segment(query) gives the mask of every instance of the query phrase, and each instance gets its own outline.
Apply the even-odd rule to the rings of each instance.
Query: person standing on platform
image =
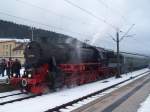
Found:
[[[6,63],[5,59],[2,59],[1,66],[1,71],[2,77],[4,77],[4,73],[6,68]]]
[[[12,69],[13,64],[13,60],[11,58],[11,56],[7,62],[6,68],[6,72],[8,76],[8,78],[10,78],[13,72],[13,67]]]
[[[20,73],[21,65],[20,61],[17,59],[16,59],[13,64],[12,69],[13,67],[13,74],[17,75],[16,76],[16,77],[20,77]]]
[[[0,76],[2,73],[2,60],[0,60]]]

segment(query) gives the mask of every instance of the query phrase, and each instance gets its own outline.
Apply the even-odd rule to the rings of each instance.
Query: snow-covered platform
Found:
[[[130,83],[117,89],[116,90],[97,99],[96,100],[96,101],[91,102],[73,111],[74,112],[84,111],[85,112],[137,112],[137,111],[139,107],[141,102],[145,100],[145,99],[150,93],[150,73],[149,73],[143,77],[136,79],[138,80],[133,81]],[[145,110],[144,106],[143,108],[140,109],[139,112],[144,112],[143,109]],[[148,104],[148,102],[144,103],[147,104]],[[149,112],[150,111],[145,111],[147,112]]]
[[[144,102],[140,104],[141,106],[138,110],[137,112],[150,112],[150,93],[149,95]]]
[[[7,78],[9,77],[5,76],[4,77],[0,77],[0,84],[5,84],[7,82]]]
[[[63,89],[59,91],[51,93],[34,98],[17,102],[14,103],[1,106],[0,105],[0,110],[3,112],[36,112],[40,112],[45,111],[51,108],[55,107],[73,100],[97,91],[103,89],[112,85],[118,83],[131,77],[131,76],[135,76],[140,74],[146,71],[148,71],[148,69],[141,69],[143,70],[136,71],[131,73],[125,74],[122,75],[122,78],[117,79],[114,77],[107,79],[84,85],[75,87],[70,89]],[[131,81],[127,82],[130,83]],[[134,79],[132,80],[137,80],[135,79]],[[24,108],[21,108],[22,107]]]

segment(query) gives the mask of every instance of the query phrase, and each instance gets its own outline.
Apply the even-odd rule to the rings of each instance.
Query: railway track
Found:
[[[24,93],[16,93],[12,94],[3,96],[0,96],[0,99],[6,98],[12,96],[21,95],[22,94],[26,94]]]
[[[138,77],[143,75],[144,74],[149,74],[150,72],[148,71],[145,72],[140,74],[136,76],[131,77],[123,81],[118,83],[111,86],[95,92],[85,96],[79,98],[69,102],[61,105],[59,106],[57,106],[48,110],[44,111],[47,112],[63,112],[63,111],[68,109],[75,105],[78,105],[80,102],[80,104],[84,104],[84,101],[90,99],[95,98],[93,97],[97,98],[98,97],[103,93],[116,87],[126,82],[134,79]]]
[[[38,95],[32,95],[24,97],[11,100],[2,102],[1,101],[0,105],[3,105],[16,102],[28,99],[36,97],[42,95],[40,94]]]
[[[36,97],[36,96],[40,96],[38,95],[31,95],[30,93],[30,95],[25,92],[23,93],[18,92],[20,93],[15,93],[3,96],[0,96],[0,105],[3,105],[15,102],[24,100]]]
[[[1,84],[0,82],[0,94],[6,92],[14,91],[15,89],[11,86],[5,83],[3,83]]]

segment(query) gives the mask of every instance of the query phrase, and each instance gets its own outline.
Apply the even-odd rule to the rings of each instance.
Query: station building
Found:
[[[22,39],[3,39],[1,40],[0,38],[0,59],[4,58],[7,59],[10,57],[13,59],[19,59],[22,64],[24,63],[24,52],[23,54],[25,47],[25,46],[27,42],[28,41],[22,41]]]

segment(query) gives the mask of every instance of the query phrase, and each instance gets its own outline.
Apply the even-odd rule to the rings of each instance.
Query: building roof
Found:
[[[11,42],[11,41],[24,43],[25,42],[29,42],[31,40],[27,39],[14,39],[4,38],[0,38],[0,42]]]

